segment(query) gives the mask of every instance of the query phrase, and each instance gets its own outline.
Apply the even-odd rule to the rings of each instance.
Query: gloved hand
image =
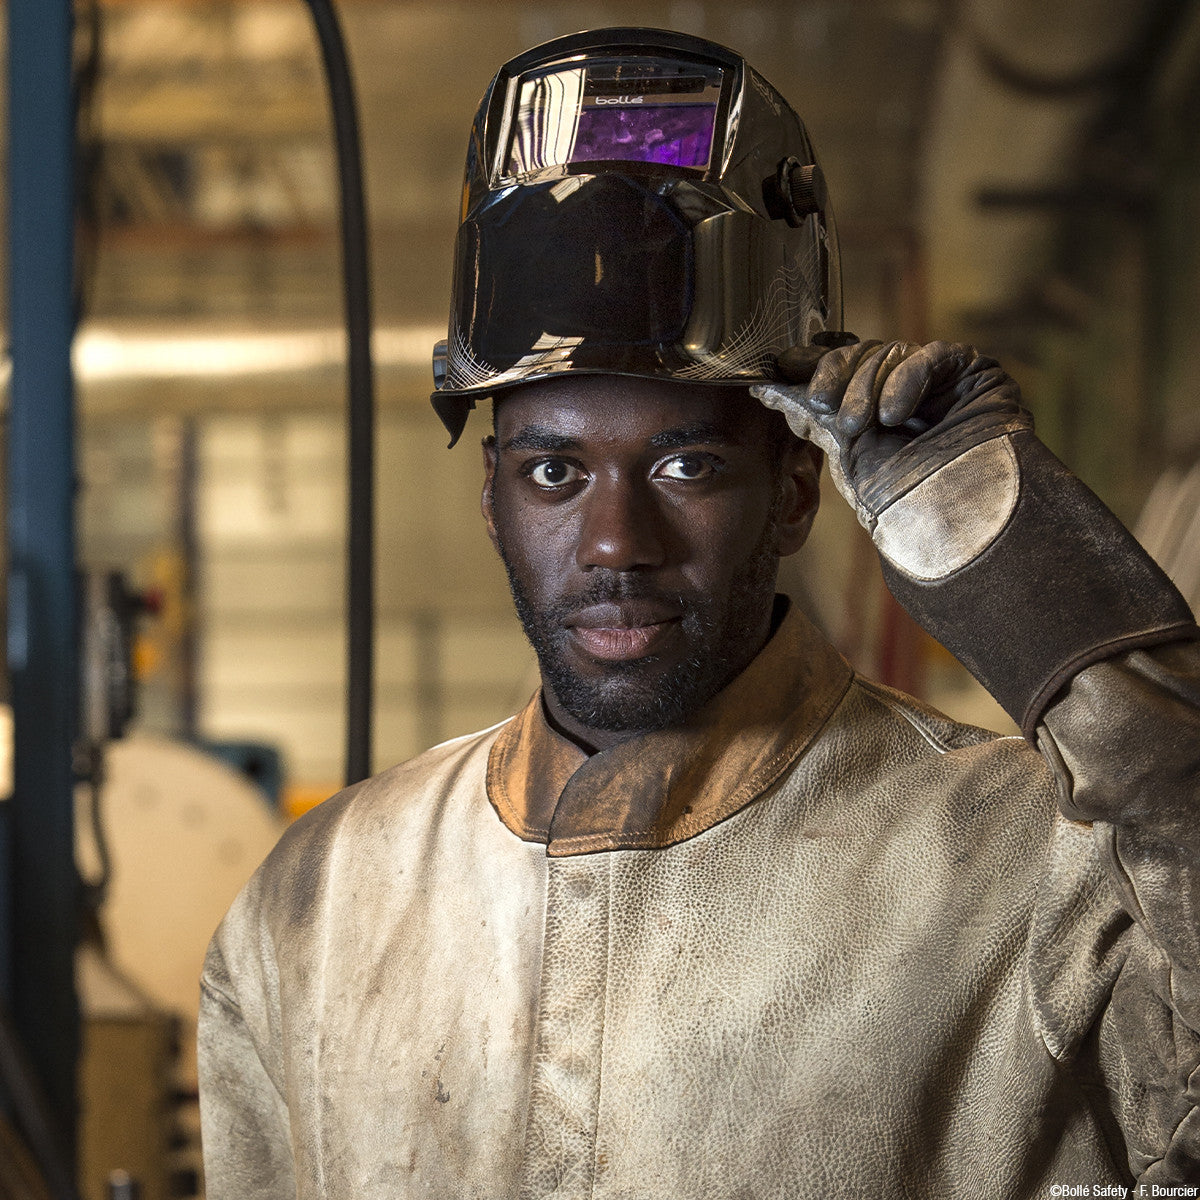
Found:
[[[828,455],[832,478],[886,558],[916,578],[938,578],[965,564],[983,550],[1008,519],[1016,500],[1016,465],[1006,445],[976,448],[1016,431],[1032,429],[1032,419],[1020,403],[1019,388],[996,362],[963,345],[864,342],[831,351],[813,361],[810,352],[798,349],[781,356],[779,368],[807,382],[792,386],[767,384],[751,390],[766,406],[780,410],[797,436],[818,444]],[[964,457],[960,469],[909,496],[943,467]],[[980,476],[989,481],[986,490],[979,487]]]
[[[1016,385],[998,365],[965,345],[867,342],[816,355],[800,347],[781,356],[778,366],[795,384],[760,384],[751,390],[764,404],[783,413],[794,432],[826,450],[835,484],[853,507],[881,554],[885,580],[901,604],[977,676],[1033,740],[1040,717],[1061,687],[1085,666],[1124,651],[1197,634],[1187,603],[1111,512],[1038,441]]]

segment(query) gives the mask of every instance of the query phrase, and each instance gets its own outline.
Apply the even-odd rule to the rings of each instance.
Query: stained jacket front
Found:
[[[206,1167],[210,1200],[531,1197],[699,1200],[855,1197],[1050,1197],[1052,1185],[1200,1184],[1197,762],[1200,752],[1200,663],[1194,643],[1131,653],[1085,669],[1043,719],[1038,746],[955,724],[908,698],[860,679],[795,611],[752,665],[686,728],[647,735],[588,758],[548,729],[538,700],[505,725],[445,744],[326,803],[292,827],[221,924],[204,969],[201,1046]]]

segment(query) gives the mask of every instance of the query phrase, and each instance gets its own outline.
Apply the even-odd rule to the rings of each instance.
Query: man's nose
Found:
[[[616,571],[631,571],[661,566],[666,559],[666,528],[650,484],[623,480],[602,480],[593,485],[584,501],[577,557],[578,565],[584,570],[600,568]]]

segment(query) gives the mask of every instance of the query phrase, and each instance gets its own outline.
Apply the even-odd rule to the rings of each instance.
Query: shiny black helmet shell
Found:
[[[533,48],[503,66],[489,85],[473,123],[466,162],[447,342],[436,350],[433,404],[455,442],[476,399],[525,382],[566,372],[620,374],[725,386],[776,380],[775,359],[782,350],[841,327],[840,266],[834,227],[812,143],[800,119],[776,90],[733,51],[704,39],[656,29],[616,28],[573,34]],[[663,102],[704,110],[713,130],[707,161],[681,164],[606,158],[558,161],[517,161],[516,131],[527,137],[528,109],[519,107],[520,94],[542,86],[560,112],[571,115],[570,99],[561,102],[558,79],[592,81],[593,73],[617,81],[655,74],[647,88],[674,87],[673,77],[703,82],[703,105],[674,95]],[[638,96],[616,96],[593,103],[639,102]],[[573,127],[576,143],[583,125],[580,106]]]

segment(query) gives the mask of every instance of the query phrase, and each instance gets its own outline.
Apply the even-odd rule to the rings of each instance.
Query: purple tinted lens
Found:
[[[714,125],[715,105],[673,105],[667,106],[588,108],[581,111],[575,140],[569,162],[607,160],[640,161],[687,167],[705,167],[709,160]]]

